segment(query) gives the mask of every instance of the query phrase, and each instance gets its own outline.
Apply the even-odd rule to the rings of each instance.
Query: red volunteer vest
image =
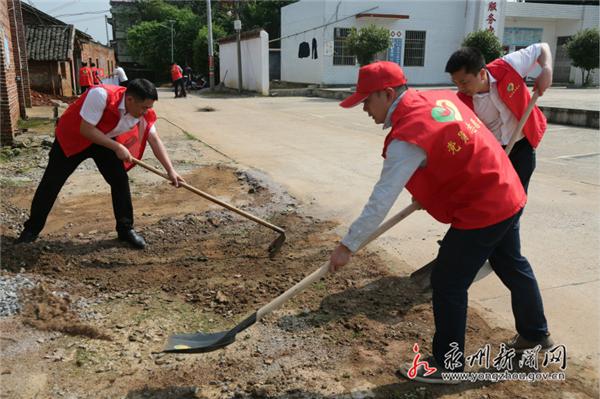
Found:
[[[177,65],[173,65],[171,69],[171,75],[172,81],[175,81],[182,78],[183,77],[182,73]]]
[[[497,88],[499,96],[504,103],[515,117],[520,121],[531,99],[529,91],[522,78],[511,65],[501,59],[496,59],[486,66],[487,69],[497,82]],[[538,146],[545,132],[547,126],[547,122],[544,115],[537,105],[536,105],[523,128],[523,133],[534,149]],[[458,92],[458,97],[474,111],[474,107],[472,97]]]
[[[89,90],[72,103],[60,117],[55,131],[55,135],[65,155],[69,157],[79,153],[89,147],[92,143],[80,133],[80,125],[82,120],[80,112],[84,102],[89,92]],[[125,94],[126,88],[112,85],[101,85],[107,92],[107,102],[102,116],[96,127],[101,131],[106,134],[110,132],[117,126],[121,116],[118,107]],[[145,113],[143,117],[146,121],[146,129],[141,133],[138,128],[139,124],[129,131],[121,134],[115,138],[116,141],[126,146],[129,150],[132,156],[138,159],[142,158],[150,130],[157,118],[154,110],[150,109]],[[126,170],[130,169],[135,165],[125,162],[123,163]]]
[[[89,67],[81,67],[79,71],[79,82],[80,86],[92,86],[93,84],[93,79],[91,71]]]
[[[100,85],[101,83],[99,76],[98,68],[97,67],[93,67],[91,68],[94,85]]]
[[[420,92],[408,89],[392,116],[392,131],[386,136],[383,152],[385,158],[388,145],[395,139],[412,143],[422,148],[427,154],[427,166],[417,169],[405,187],[425,210],[437,220],[459,229],[475,229],[487,227],[511,217],[526,204],[526,196],[521,183],[511,163],[496,139],[470,109],[451,91],[439,90]]]

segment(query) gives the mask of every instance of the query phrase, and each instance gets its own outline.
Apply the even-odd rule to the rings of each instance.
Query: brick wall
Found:
[[[113,72],[115,61],[114,49],[96,43],[89,42],[81,44],[81,60],[84,62],[89,62],[90,57],[93,63],[96,63],[96,68],[102,68],[105,77]]]
[[[13,54],[13,38],[10,27],[9,4],[12,6],[12,0],[0,0],[0,73],[0,143],[3,145],[8,145],[12,143],[17,130],[17,122],[19,118],[20,110],[16,80],[16,72]],[[8,44],[8,52],[6,51],[5,44]],[[10,60],[7,66],[7,59]]]

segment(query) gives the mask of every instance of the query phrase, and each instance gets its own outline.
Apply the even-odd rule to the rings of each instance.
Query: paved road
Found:
[[[343,111],[333,100],[298,97],[276,98],[201,98],[193,96],[176,100],[162,91],[157,107],[159,115],[166,117],[197,137],[245,165],[262,170],[307,204],[306,210],[314,215],[340,220],[340,235],[360,212],[379,174],[382,162],[380,154],[385,133],[358,108]],[[533,265],[542,288],[548,320],[556,340],[567,345],[568,350],[578,358],[597,359],[599,351],[599,315],[598,292],[600,288],[599,265],[599,213],[600,183],[599,178],[600,144],[598,131],[551,125],[538,154],[538,166],[530,187],[530,198],[522,223],[523,250]],[[408,273],[432,259],[437,248],[436,240],[447,230],[424,213],[413,215],[379,241],[379,245],[398,257],[398,263],[390,266],[398,273]],[[471,304],[483,309],[488,320],[500,326],[513,328],[509,294],[494,275],[472,287],[470,292]],[[397,211],[409,203],[409,196],[404,192],[392,212]],[[212,106],[217,111],[206,113],[197,112],[199,107]]]

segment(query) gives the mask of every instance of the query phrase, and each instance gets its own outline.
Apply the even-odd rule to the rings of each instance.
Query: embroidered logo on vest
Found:
[[[462,116],[459,111],[457,107],[450,101],[445,99],[441,99],[436,101],[436,107],[432,108],[431,114],[432,118],[438,122],[463,121]]]
[[[512,82],[509,82],[507,86],[507,92],[509,97],[512,97],[515,93],[520,87],[519,85],[515,86],[516,85]]]

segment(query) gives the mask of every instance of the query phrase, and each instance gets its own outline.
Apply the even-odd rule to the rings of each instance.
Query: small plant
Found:
[[[469,33],[462,42],[462,47],[473,47],[479,49],[484,56],[486,64],[502,56],[502,46],[497,36],[492,32],[488,30],[480,30]]]
[[[355,55],[358,61],[361,66],[367,65],[373,61],[375,55],[380,52],[389,48],[391,43],[388,30],[384,28],[372,24],[358,30],[353,27],[346,40],[349,51]]]

